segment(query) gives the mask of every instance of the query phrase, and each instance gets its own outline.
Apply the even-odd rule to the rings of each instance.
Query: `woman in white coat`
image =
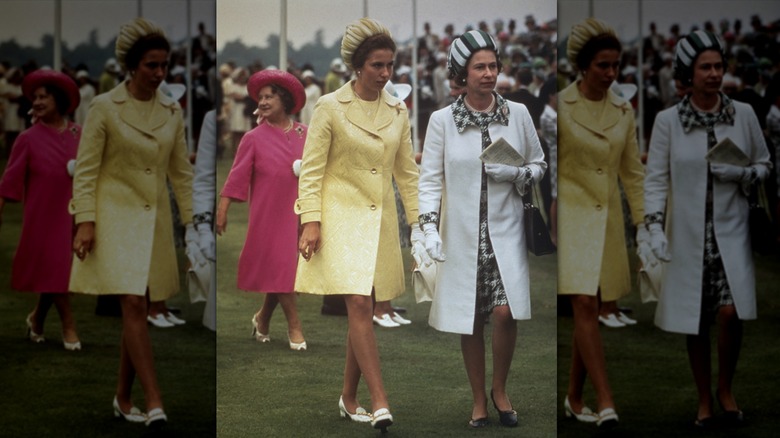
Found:
[[[521,194],[542,177],[546,168],[541,146],[528,111],[523,105],[507,101],[493,91],[501,65],[494,39],[483,31],[470,31],[455,40],[451,46],[448,61],[451,76],[467,90],[451,105],[434,113],[429,121],[423,153],[419,192],[420,223],[425,235],[425,247],[430,256],[440,262],[429,322],[437,330],[461,334],[461,348],[474,399],[470,425],[476,428],[488,425],[487,398],[485,388],[485,355],[484,326],[491,314],[493,325],[493,371],[491,397],[503,426],[517,426],[517,416],[506,392],[506,384],[517,337],[516,319],[530,319],[529,274],[523,224],[523,204]],[[521,167],[499,164],[482,164],[479,156],[488,145],[502,137],[526,160]]]
[[[716,397],[728,423],[738,424],[744,421],[732,392],[732,384],[742,339],[742,320],[756,319],[755,281],[748,225],[747,187],[755,181],[764,179],[769,173],[769,154],[756,116],[750,106],[732,100],[720,91],[724,70],[723,46],[714,34],[704,31],[694,31],[677,44],[675,74],[690,90],[680,103],[658,114],[652,131],[645,184],[645,223],[650,235],[650,244],[656,257],[665,263],[662,288],[654,322],[663,330],[687,335],[687,350],[699,398],[696,426],[707,427],[713,417],[710,359],[710,325],[718,321],[718,373]],[[707,160],[705,156],[714,145],[729,138],[746,157],[743,164],[725,164]]]

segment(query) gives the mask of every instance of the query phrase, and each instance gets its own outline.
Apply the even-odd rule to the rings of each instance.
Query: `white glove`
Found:
[[[292,167],[293,172],[296,177],[300,177],[301,161],[302,160],[298,159],[293,162]]]
[[[68,161],[66,166],[68,174],[72,177],[74,175],[75,171],[75,167],[76,161],[75,159],[72,159]]]
[[[751,177],[750,167],[738,166],[729,164],[719,163],[711,163],[710,168],[712,173],[716,178],[722,182],[735,182],[739,183],[744,182],[749,182]]]
[[[205,258],[211,261],[216,261],[216,249],[214,233],[208,223],[201,223],[194,227],[198,233],[198,239],[199,237],[198,245]]]
[[[496,182],[513,182],[519,178],[521,173],[523,173],[521,168],[519,167],[496,163],[484,163],[485,172]]]
[[[199,235],[193,224],[190,223],[186,225],[185,238],[186,248],[185,252],[190,261],[194,265],[204,265],[208,262],[206,258],[203,254],[199,246]]]
[[[434,260],[440,262],[444,262],[446,258],[442,251],[443,244],[436,227],[435,223],[425,223],[422,230],[424,234],[425,242],[424,246],[429,256]]]
[[[671,257],[668,251],[668,243],[662,227],[660,223],[653,223],[647,226],[647,227],[650,238],[650,245],[652,252],[657,259],[663,262],[671,262]]]
[[[412,246],[411,253],[418,267],[419,266],[428,266],[433,262],[425,248],[425,235],[417,223],[410,224],[411,230],[411,240]]]
[[[637,254],[641,262],[642,266],[646,268],[654,265],[658,263],[658,260],[654,254],[650,243],[651,239],[649,231],[645,228],[644,224],[639,224],[637,227],[636,239],[637,245]]]

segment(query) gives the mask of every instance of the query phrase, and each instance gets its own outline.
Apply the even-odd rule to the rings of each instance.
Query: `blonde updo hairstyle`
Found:
[[[164,31],[157,25],[149,21],[139,17],[121,26],[119,34],[116,41],[115,50],[115,54],[118,62],[124,70],[133,70],[137,68],[145,53],[151,50],[163,50],[170,53],[171,49],[170,44],[165,35]]]
[[[589,18],[573,26],[567,45],[567,57],[570,64],[575,67],[581,72],[587,69],[597,53],[603,50],[616,50],[622,53],[622,46],[614,30],[603,21],[593,18]]]
[[[387,49],[395,54],[397,48],[389,30],[384,25],[373,19],[364,17],[348,25],[342,40],[341,49],[340,53],[344,64],[351,70],[355,71],[363,67],[368,56],[373,50]]]

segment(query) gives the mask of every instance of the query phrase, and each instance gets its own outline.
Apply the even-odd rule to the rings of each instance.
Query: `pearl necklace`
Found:
[[[278,129],[282,130],[282,132],[286,134],[287,133],[291,130],[294,124],[292,120],[288,119],[287,118],[288,123],[287,127],[283,128],[272,123],[268,120],[265,121],[271,126]]]
[[[490,113],[493,109],[496,103],[495,95],[491,94],[491,102],[489,106],[483,110],[479,110],[472,107],[468,102],[468,98],[464,97],[463,101],[467,109],[473,112],[475,112]]]

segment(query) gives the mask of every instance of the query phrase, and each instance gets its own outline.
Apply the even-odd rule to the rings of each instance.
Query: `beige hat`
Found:
[[[126,70],[125,59],[127,53],[135,43],[139,39],[144,36],[154,34],[165,36],[164,31],[158,25],[139,17],[130,22],[126,23],[120,27],[120,31],[116,41],[115,49],[115,53],[117,60],[122,68]]]
[[[587,18],[587,19],[573,26],[567,45],[567,57],[571,65],[577,67],[577,57],[581,49],[590,39],[603,34],[607,34],[617,38],[615,31],[603,21],[593,18]]]
[[[368,38],[375,35],[384,34],[391,36],[389,29],[374,19],[364,17],[348,25],[342,40],[341,49],[341,56],[344,63],[350,70],[354,70],[352,63],[352,58],[355,52],[362,43]]]

